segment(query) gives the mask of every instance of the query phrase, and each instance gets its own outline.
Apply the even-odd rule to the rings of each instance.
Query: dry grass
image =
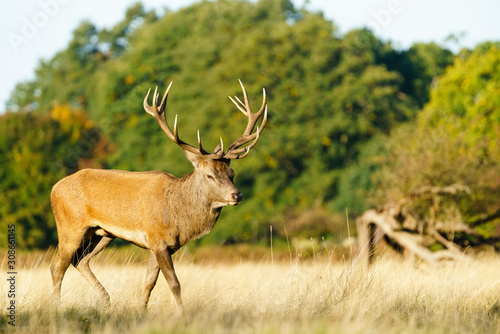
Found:
[[[497,256],[474,260],[464,259],[457,262],[444,262],[434,267],[391,259],[380,259],[369,270],[347,263],[330,263],[325,260],[318,261],[266,262],[244,262],[227,265],[223,263],[201,264],[182,259],[176,261],[176,269],[183,288],[185,316],[176,317],[174,300],[162,275],[153,293],[148,313],[142,314],[137,303],[145,270],[145,262],[105,266],[102,258],[94,266],[96,275],[111,295],[112,307],[107,309],[102,306],[89,285],[74,268],[69,268],[63,284],[62,303],[58,309],[54,308],[50,298],[51,282],[48,266],[51,259],[45,259],[18,270],[18,310],[15,330],[24,333],[251,333],[443,333],[500,333],[500,316],[493,306],[500,297],[500,260]],[[13,330],[6,323],[6,291],[3,283],[1,294],[2,317],[0,331]],[[4,269],[1,277],[7,277]]]

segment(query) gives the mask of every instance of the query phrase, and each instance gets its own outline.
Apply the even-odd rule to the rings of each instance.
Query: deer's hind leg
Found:
[[[152,251],[150,257],[148,261],[147,270],[146,276],[144,282],[144,289],[142,297],[141,304],[144,310],[146,310],[147,306],[152,290],[156,284],[159,275],[160,269],[155,255]]]
[[[52,292],[53,296],[58,302],[61,296],[61,287],[63,278],[67,269],[72,261],[74,255],[80,247],[83,239],[85,238],[86,230],[64,233],[58,228],[59,240],[57,252],[50,268],[54,287]]]
[[[84,240],[81,246],[73,255],[71,262],[75,267],[85,278],[90,284],[101,296],[105,303],[109,305],[110,301],[110,296],[99,281],[97,279],[91,270],[89,264],[90,260],[114,240],[114,237],[108,236],[102,236],[96,235],[93,230],[90,236],[88,236],[89,240]]]

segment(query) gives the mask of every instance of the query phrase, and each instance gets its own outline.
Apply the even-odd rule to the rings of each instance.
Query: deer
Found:
[[[211,154],[202,148],[199,129],[197,148],[179,139],[176,114],[173,130],[168,126],[165,108],[172,81],[167,88],[159,105],[156,86],[151,106],[148,102],[150,88],[143,101],[144,111],[153,116],[167,137],[180,147],[194,167],[194,171],[180,178],[161,171],[136,172],[117,170],[93,169],[83,169],[62,179],[54,185],[51,194],[51,203],[58,235],[58,248],[50,269],[53,283],[53,296],[58,303],[61,298],[61,289],[63,278],[70,264],[74,266],[98,293],[106,305],[110,305],[110,296],[90,269],[89,261],[116,238],[122,239],[150,252],[140,304],[145,311],[161,270],[175,299],[178,308],[183,312],[180,284],[174,269],[172,255],[189,241],[202,237],[211,231],[224,206],[236,206],[242,201],[242,195],[234,184],[234,171],[230,166],[230,161],[244,158],[257,143],[267,122],[267,96],[264,88],[262,106],[258,112],[253,112],[243,83],[239,81],[243,94],[243,102],[237,97],[230,99],[248,119],[246,128],[241,136],[225,150],[222,138]],[[263,114],[261,125],[254,128]]]

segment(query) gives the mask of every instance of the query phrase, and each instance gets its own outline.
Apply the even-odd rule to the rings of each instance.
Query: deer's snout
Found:
[[[232,194],[232,197],[235,202],[238,203],[242,201],[242,194],[240,192],[236,192]]]

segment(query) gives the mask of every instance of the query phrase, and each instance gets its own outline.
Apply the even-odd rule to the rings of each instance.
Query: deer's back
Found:
[[[90,221],[104,222],[108,224],[118,223],[122,226],[133,225],[144,220],[144,215],[151,214],[157,204],[159,198],[163,196],[164,189],[168,188],[170,184],[175,183],[178,179],[171,175],[160,172],[131,172],[115,170],[84,169],[61,180],[54,186],[51,195],[52,205],[57,222],[58,218],[77,221],[86,220],[88,225]]]

